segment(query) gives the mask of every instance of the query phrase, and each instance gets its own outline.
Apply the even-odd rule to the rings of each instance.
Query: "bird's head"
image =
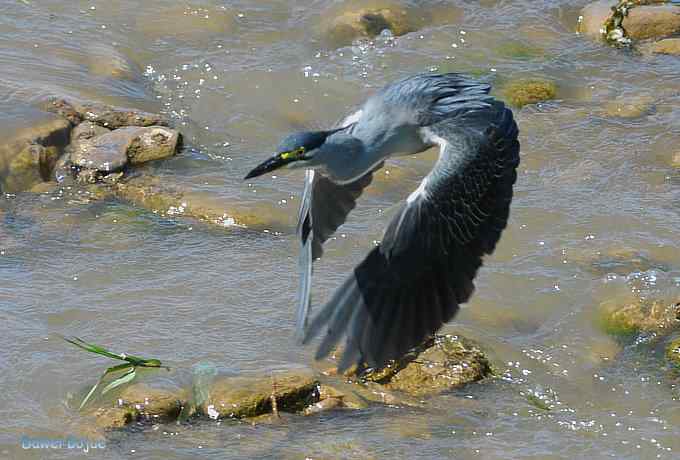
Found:
[[[327,138],[336,131],[317,131],[313,132],[300,132],[289,135],[281,142],[277,149],[277,154],[260,164],[247,174],[244,179],[254,178],[283,167],[292,168],[300,168],[309,166],[319,148],[325,143]]]

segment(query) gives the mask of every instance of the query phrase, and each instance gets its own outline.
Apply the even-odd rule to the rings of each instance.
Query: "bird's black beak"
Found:
[[[295,160],[295,158],[284,153],[282,154],[277,154],[262,163],[249,172],[244,178],[245,180],[260,176],[267,173],[278,169]]]

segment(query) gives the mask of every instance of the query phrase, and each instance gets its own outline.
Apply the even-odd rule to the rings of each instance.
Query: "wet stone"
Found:
[[[115,107],[104,104],[92,102],[81,102],[58,98],[54,98],[45,105],[46,110],[59,114],[70,121],[74,124],[78,124],[82,121],[89,121],[96,124],[110,129],[114,129],[131,126],[138,126],[142,127],[155,125],[164,126],[168,124],[167,120],[160,114],[147,112],[135,109]]]
[[[123,169],[128,163],[137,164],[170,156],[174,154],[178,145],[179,135],[177,131],[167,128],[166,127],[128,127],[119,129],[88,139],[83,140],[75,145],[71,155],[71,161],[77,166],[84,169],[97,171],[105,174]]]
[[[680,6],[668,4],[662,5],[647,5],[637,6],[630,9],[622,24],[627,37],[638,40],[653,38],[663,38],[680,32]]]
[[[377,383],[385,390],[403,392],[411,396],[418,397],[436,394],[462,385],[478,381],[492,374],[491,364],[481,350],[466,339],[457,336],[445,335],[435,337],[411,352],[401,359],[380,370],[370,372],[362,376],[363,381]]]
[[[162,159],[174,155],[178,147],[180,140],[180,136],[177,131],[165,127],[157,126],[144,128],[137,129],[136,136],[127,152],[131,164],[138,164],[150,161]]]
[[[275,374],[271,377],[229,377],[215,380],[209,391],[209,396],[199,409],[202,414],[212,419],[233,418],[252,418],[273,412],[273,400],[276,399],[277,410],[281,412],[300,413],[307,407],[319,401],[318,381],[310,371],[302,370],[279,374]]]
[[[110,130],[101,126],[96,124],[89,121],[85,121],[76,126],[73,130],[71,134],[71,143],[75,144],[98,136],[110,132]]]
[[[87,415],[94,416],[96,427],[105,430],[122,428],[134,422],[166,422],[176,420],[187,396],[181,391],[174,392],[169,390],[154,388],[142,383],[137,383],[125,387],[114,402],[112,406],[96,408]]]

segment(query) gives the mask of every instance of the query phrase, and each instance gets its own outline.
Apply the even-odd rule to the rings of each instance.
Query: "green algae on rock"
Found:
[[[466,339],[458,336],[448,335],[438,335],[413,350],[399,360],[395,361],[385,368],[362,375],[361,380],[377,383],[387,390],[400,391],[412,396],[419,397],[431,395],[466,384],[478,381],[492,374],[491,364],[479,348]]]
[[[665,300],[633,298],[626,299],[615,299],[604,301],[599,305],[598,314],[598,322],[603,331],[618,338],[626,340],[631,339],[641,334],[653,334],[657,336],[665,336],[680,325],[680,302],[674,302]]]
[[[302,412],[306,407],[319,401],[318,381],[311,371],[294,371],[273,375],[269,378],[255,377],[228,377],[215,380],[209,391],[209,395],[199,409],[201,413],[213,419],[230,418],[250,418],[272,413],[274,400],[278,411],[298,413]]]
[[[680,369],[680,336],[669,343],[666,348],[665,356],[668,363],[679,369]]]
[[[557,86],[553,81],[545,79],[533,78],[529,79],[512,80],[502,86],[501,90],[501,97],[511,105],[520,108],[529,104],[534,104],[553,99],[556,97],[557,90]]]

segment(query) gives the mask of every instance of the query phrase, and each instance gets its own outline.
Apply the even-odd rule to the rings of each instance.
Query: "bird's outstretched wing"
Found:
[[[311,170],[306,170],[305,183],[298,219],[297,233],[301,244],[299,260],[300,282],[298,295],[299,301],[296,317],[296,329],[298,338],[302,339],[305,332],[307,319],[311,302],[311,281],[313,261],[321,257],[323,253],[323,244],[345,221],[348,215],[356,205],[356,201],[366,187],[373,181],[373,171],[382,167],[382,162],[373,170],[353,182],[343,185],[337,184],[317,171]]]
[[[501,102],[492,102],[486,110],[468,112],[460,117],[444,120],[423,129],[424,138],[433,144],[440,144],[439,160],[431,172],[408,198],[400,211],[389,225],[382,240],[354,270],[311,323],[305,342],[321,332],[324,336],[316,356],[318,360],[329,354],[345,333],[347,339],[338,367],[341,372],[356,363],[379,367],[400,356],[436,331],[456,314],[460,304],[468,301],[474,289],[473,280],[485,254],[492,253],[507,223],[519,157],[518,129],[510,111]]]

